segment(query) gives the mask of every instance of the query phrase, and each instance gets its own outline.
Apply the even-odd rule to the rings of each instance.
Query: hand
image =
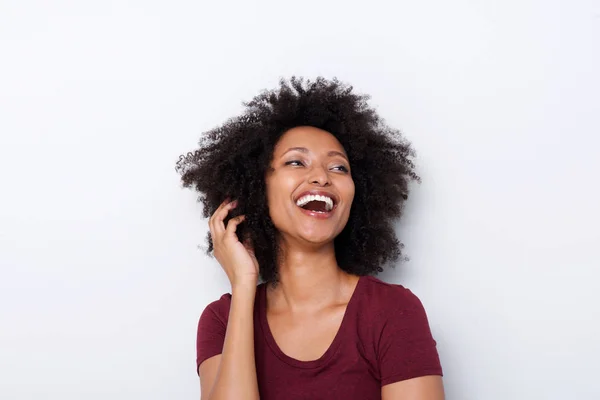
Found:
[[[214,248],[214,255],[226,273],[233,288],[239,285],[245,285],[249,284],[255,286],[258,280],[258,274],[259,268],[257,260],[252,250],[249,245],[245,245],[240,242],[236,234],[236,227],[245,220],[245,216],[241,215],[228,221],[227,226],[225,228],[224,220],[230,211],[237,206],[237,201],[228,202],[226,199],[218,208],[214,213],[209,220],[209,226]]]

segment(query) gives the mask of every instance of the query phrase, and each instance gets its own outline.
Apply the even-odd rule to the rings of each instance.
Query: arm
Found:
[[[226,226],[224,220],[230,210],[237,206],[237,202],[225,200],[209,220],[210,231],[214,247],[214,254],[229,278],[232,289],[232,293],[228,319],[221,355],[214,356],[201,363],[198,369],[201,385],[202,400],[259,400],[259,395],[255,364],[253,312],[256,293],[259,267],[251,247],[238,241],[235,228],[245,219],[243,215],[230,219]]]
[[[253,317],[253,309],[256,287],[251,285],[240,285],[232,289],[231,307],[225,337],[222,354],[207,359],[199,367],[202,400],[240,399],[258,400],[259,396],[254,354]]]
[[[382,396],[382,400],[444,400],[444,392],[441,376],[431,375],[406,380],[397,382],[383,386],[381,392]]]

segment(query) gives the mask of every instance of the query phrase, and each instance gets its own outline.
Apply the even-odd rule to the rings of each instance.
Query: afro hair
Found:
[[[266,193],[265,175],[270,167],[274,148],[279,139],[287,130],[299,126],[310,126],[322,129],[334,135],[344,148],[349,158],[355,189],[355,195],[347,224],[334,241],[336,257],[339,267],[349,273],[361,276],[377,274],[402,255],[403,246],[396,236],[393,222],[402,215],[404,203],[408,196],[409,180],[420,181],[412,161],[416,153],[398,130],[390,128],[367,103],[371,96],[353,93],[353,87],[334,78],[329,80],[320,76],[313,81],[293,76],[289,80],[281,79],[276,89],[263,91],[250,101],[242,103],[245,110],[238,116],[203,134],[197,150],[180,156],[175,169],[180,173],[183,187],[192,187],[200,193],[198,200],[203,203],[203,217],[210,217],[227,197],[238,200],[238,205],[228,216],[224,223],[236,215],[245,214],[247,219],[237,227],[238,238],[243,241],[250,240],[259,265],[259,276],[266,282],[276,283],[278,279],[278,248],[277,231],[269,215]],[[207,238],[209,256],[213,250],[213,245],[209,231]]]

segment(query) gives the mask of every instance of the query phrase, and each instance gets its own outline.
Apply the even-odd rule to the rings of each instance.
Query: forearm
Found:
[[[254,303],[256,292],[256,286],[248,285],[232,287],[232,296],[228,322],[223,348],[221,361],[213,387],[209,396],[209,400],[259,400],[259,395],[255,364],[254,343],[254,325],[253,321]]]

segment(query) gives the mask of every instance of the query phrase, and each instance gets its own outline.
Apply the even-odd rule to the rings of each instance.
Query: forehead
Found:
[[[344,148],[334,135],[324,130],[318,128],[307,126],[301,126],[290,129],[282,135],[277,144],[274,151],[275,155],[281,154],[291,147],[304,147],[313,152],[336,150],[346,154]]]

